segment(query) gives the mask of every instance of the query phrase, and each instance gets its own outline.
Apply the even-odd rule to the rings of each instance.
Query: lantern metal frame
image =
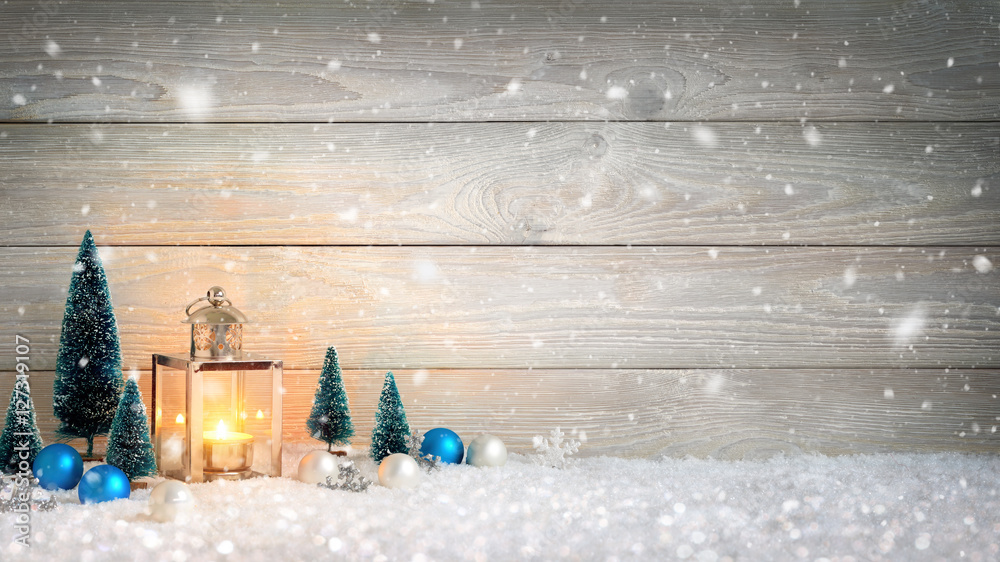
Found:
[[[203,372],[232,371],[232,389],[231,398],[233,412],[239,412],[246,376],[253,372],[269,371],[271,379],[271,438],[269,470],[266,475],[274,477],[281,476],[282,429],[282,390],[283,364],[281,360],[255,359],[212,360],[175,355],[152,354],[153,436],[157,465],[162,467],[164,425],[159,407],[164,403],[163,391],[165,385],[157,378],[159,366],[185,371],[185,443],[180,474],[163,472],[166,476],[197,483],[206,479],[203,436],[204,428],[204,399]]]

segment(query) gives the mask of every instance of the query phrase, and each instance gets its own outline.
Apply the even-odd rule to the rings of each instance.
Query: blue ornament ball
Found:
[[[123,498],[128,498],[130,494],[130,483],[126,474],[118,468],[111,465],[99,465],[89,469],[80,482],[78,493],[81,504],[98,503]]]
[[[58,443],[44,447],[38,454],[33,462],[32,469],[34,476],[39,482],[39,486],[47,490],[68,490],[77,486],[83,473],[83,463],[80,454],[73,448],[65,444]]]
[[[420,450],[421,456],[435,456],[440,457],[442,462],[456,464],[461,463],[464,457],[464,444],[458,435],[452,430],[445,428],[435,428],[426,433]]]

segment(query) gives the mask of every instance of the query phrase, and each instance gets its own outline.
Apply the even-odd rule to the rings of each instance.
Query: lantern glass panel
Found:
[[[196,482],[221,478],[240,479],[256,475],[280,476],[281,422],[281,362],[268,360],[202,361],[185,357],[154,355],[153,368],[154,398],[156,402],[154,436],[158,465],[165,476]]]

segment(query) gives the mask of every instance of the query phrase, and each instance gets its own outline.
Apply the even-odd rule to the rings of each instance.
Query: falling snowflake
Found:
[[[573,462],[570,456],[578,452],[580,442],[572,439],[564,440],[564,433],[557,427],[551,431],[549,439],[539,435],[533,438],[533,445],[537,455],[534,460],[538,464],[560,468],[564,468]]]
[[[976,255],[973,259],[972,263],[977,272],[985,274],[991,272],[994,267],[992,262],[986,256],[980,255]]]
[[[57,58],[61,51],[61,47],[55,41],[49,40],[44,47],[44,50],[50,57]]]
[[[628,95],[628,90],[623,87],[619,86],[612,86],[607,90],[606,95],[607,99],[612,100],[621,100],[625,99]]]
[[[714,130],[704,125],[699,124],[694,126],[691,131],[696,142],[705,147],[715,147],[718,143],[717,135]]]

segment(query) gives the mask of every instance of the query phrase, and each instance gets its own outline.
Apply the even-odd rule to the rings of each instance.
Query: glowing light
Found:
[[[263,419],[264,417],[263,411],[259,409],[256,415],[256,418],[259,419]]]
[[[216,439],[220,440],[224,440],[228,435],[227,428],[223,420],[220,419],[219,423],[216,429]]]
[[[185,419],[183,414],[178,414],[176,418],[176,423],[180,424],[184,424],[185,423]]]

